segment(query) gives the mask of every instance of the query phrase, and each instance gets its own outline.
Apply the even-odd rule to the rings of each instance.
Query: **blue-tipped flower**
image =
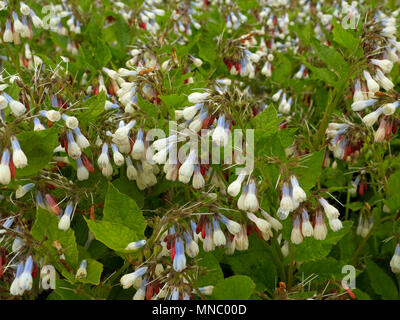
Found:
[[[146,295],[146,289],[148,282],[146,278],[145,277],[142,281],[142,282],[139,289],[136,292],[133,298],[133,300],[144,300]]]
[[[136,140],[132,149],[131,153],[131,157],[134,159],[138,160],[143,157],[144,150],[143,133],[143,132],[140,128],[137,134]]]
[[[199,249],[198,245],[193,239],[190,233],[186,231],[185,233],[184,231],[184,235],[186,246],[186,251],[185,251],[188,255],[189,257],[194,258],[199,253]],[[194,230],[197,228],[195,226]],[[192,231],[194,232],[196,231]]]
[[[179,300],[179,288],[177,287],[175,287],[172,292],[170,299],[171,300]]]
[[[35,186],[33,183],[29,183],[22,186],[19,186],[17,190],[16,191],[16,199],[18,199],[22,197],[28,192]]]
[[[35,117],[33,120],[34,122],[34,131],[40,131],[45,130],[45,128],[40,121],[40,119]]]
[[[12,113],[17,117],[20,116],[25,113],[26,109],[24,105],[20,102],[16,100],[15,101],[12,97],[5,93],[2,93],[3,97],[7,100]]]
[[[78,269],[75,277],[78,279],[83,279],[87,277],[87,262],[84,258],[84,260],[82,260],[80,265],[79,269]]]
[[[24,290],[20,285],[20,278],[24,271],[24,264],[22,260],[19,264],[18,264],[15,278],[10,287],[10,294],[15,296],[16,295],[22,295],[24,291]]]
[[[141,267],[134,272],[127,274],[121,277],[120,282],[124,289],[127,289],[131,287],[137,279],[141,278],[146,272],[147,271],[147,267]]]
[[[108,144],[106,143],[104,143],[102,147],[102,151],[100,156],[99,157],[97,161],[99,168],[103,169],[110,165],[110,162],[108,152]]]
[[[46,209],[46,205],[45,204],[44,199],[40,191],[36,194],[36,204],[41,207],[41,208]]]
[[[173,262],[173,267],[175,271],[180,272],[184,270],[186,266],[186,258],[184,252],[184,245],[183,240],[179,237],[177,237],[175,241],[175,254]]]
[[[79,122],[77,118],[73,116],[69,116],[65,114],[64,114],[61,116],[64,121],[65,121],[66,125],[69,129],[74,129],[78,127],[79,123]]]
[[[7,19],[5,29],[3,36],[3,41],[8,43],[13,42],[13,36],[11,24],[10,20]]]
[[[226,238],[223,232],[220,227],[219,223],[217,219],[213,217],[212,221],[213,225],[213,240],[215,245],[218,246],[222,246],[226,244]]]
[[[7,149],[6,148],[3,152],[0,165],[0,183],[4,185],[6,185],[10,183],[11,179],[11,171],[9,166],[10,160],[10,151]]]
[[[229,219],[220,213],[218,215],[218,219],[225,225],[230,233],[234,235],[240,232],[241,228],[241,225],[238,223],[234,221]]]
[[[27,291],[31,290],[32,286],[32,282],[33,282],[32,278],[33,262],[32,256],[29,256],[25,263],[25,266],[22,274],[20,275],[19,280],[19,285],[23,290],[27,290]]]
[[[11,227],[14,221],[14,217],[9,217],[11,218],[7,218],[7,220],[3,223],[2,228],[1,230],[0,228],[0,234],[4,234],[7,230],[8,229]]]
[[[60,219],[58,226],[59,229],[65,231],[69,229],[71,220],[71,216],[73,209],[73,203],[71,202],[70,201],[65,209],[64,213]]]
[[[117,166],[121,166],[123,165],[125,160],[124,157],[118,149],[118,148],[115,144],[111,144],[111,146],[113,153],[113,158],[114,162]]]
[[[125,249],[126,250],[130,250],[128,251],[134,250],[132,251],[137,250],[141,248],[146,244],[146,240],[142,239],[144,240],[140,240],[136,242],[133,242],[129,243]]]
[[[22,150],[16,137],[15,136],[11,136],[11,138],[10,138],[13,151],[13,162],[16,168],[23,168],[27,166],[28,162],[27,158],[25,154]]]
[[[68,145],[68,149],[67,151],[69,156],[75,160],[79,158],[81,156],[82,152],[79,146],[75,141],[74,137],[71,130],[68,130],[67,135]]]

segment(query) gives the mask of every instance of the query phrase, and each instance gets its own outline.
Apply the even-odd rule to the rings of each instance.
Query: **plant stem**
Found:
[[[273,238],[271,242],[272,242],[272,245],[270,245],[265,242],[263,242],[268,249],[270,251],[275,262],[278,267],[280,275],[281,280],[286,283],[287,279],[282,262],[283,259],[282,259],[277,251],[276,246],[277,242],[276,238]],[[280,251],[279,245],[278,247],[279,251]]]
[[[346,202],[345,215],[345,220],[348,220],[349,211],[350,197],[350,193],[348,189],[347,194]]]
[[[292,286],[293,280],[294,262],[294,247],[292,243],[290,243],[290,250],[289,254],[290,260],[288,274],[288,286],[287,284],[288,291]]]
[[[342,98],[343,94],[344,91],[347,86],[348,79],[348,75],[346,75],[345,79],[341,82],[340,86],[334,89],[331,97],[332,97],[330,102],[326,108],[321,122],[316,135],[316,139],[313,141],[315,150],[319,150],[319,148],[318,148],[321,144],[323,140],[328,123],[332,113]]]

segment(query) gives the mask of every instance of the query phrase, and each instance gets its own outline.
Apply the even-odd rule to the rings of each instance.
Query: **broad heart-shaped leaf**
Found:
[[[153,118],[157,118],[158,114],[158,106],[157,108],[154,104],[147,100],[142,98],[140,94],[138,94],[137,97],[138,101],[138,105],[140,109],[144,111],[148,116]]]
[[[285,150],[282,145],[279,134],[275,133],[271,135],[266,134],[264,130],[259,129],[255,129],[255,156],[269,156],[276,157],[282,161],[286,161],[286,157]]]
[[[116,187],[109,183],[108,185],[108,189],[105,200],[105,204],[103,212],[104,217],[104,221],[108,221],[125,226],[132,230],[137,236],[142,239],[144,231],[146,227],[146,222],[144,218],[140,209],[132,198],[120,192]]]
[[[112,184],[122,193],[132,198],[140,208],[143,207],[144,203],[144,196],[143,194],[138,188],[135,181],[131,181],[124,175],[112,181]]]
[[[255,288],[255,284],[252,279],[246,276],[239,275],[235,275],[224,279],[217,283],[213,291],[212,298],[216,300],[248,300],[253,292]]]
[[[245,251],[235,251],[233,256],[225,255],[223,257],[222,262],[230,265],[233,271],[237,275],[246,275],[252,278],[256,284],[259,291],[264,291],[266,288],[272,291],[275,289],[277,276],[277,270],[270,253],[260,239],[253,233],[249,238],[249,248]]]
[[[58,145],[58,135],[56,126],[49,129],[35,132],[35,131],[24,132],[16,135],[21,147],[24,152],[28,160],[28,165],[24,168],[20,169],[16,169],[16,177],[24,177],[28,176],[35,175],[48,164],[52,157],[54,148]]]
[[[255,8],[259,6],[258,2],[255,0],[238,0],[237,3],[240,9],[245,11],[249,11],[251,9]]]
[[[93,48],[93,52],[96,53],[93,56],[93,60],[98,67],[99,68],[106,66],[109,61],[111,60],[112,56],[112,55],[109,48],[102,40],[98,38],[95,42],[95,44]]]
[[[184,107],[187,102],[187,97],[183,95],[173,94],[165,96],[159,96],[160,99],[166,104],[168,108],[178,109],[179,108]]]
[[[83,283],[87,283],[97,285],[100,283],[101,274],[103,270],[103,265],[99,262],[93,259],[86,259],[87,263],[87,274],[86,278],[81,278],[77,280]]]
[[[316,281],[322,281],[326,280],[333,279],[341,280],[347,273],[342,273],[342,268],[348,263],[341,261],[328,257],[323,259],[315,261],[311,261],[303,263],[299,268],[298,277],[302,277],[306,278],[313,274],[319,275]]]
[[[217,53],[216,50],[215,42],[210,39],[205,39],[203,40],[199,40],[198,44],[199,48],[199,57],[205,61],[209,62],[212,66],[215,62]]]
[[[390,196],[394,196],[397,195],[399,190],[400,190],[400,171],[397,171],[391,175],[388,180],[387,185],[389,193]]]
[[[398,210],[400,207],[400,197],[398,196],[398,192],[400,189],[400,171],[397,171],[391,175],[388,180],[387,185],[389,194],[389,198],[385,203],[391,210],[392,211]]]
[[[334,41],[346,48],[350,50],[351,53],[354,53],[357,49],[361,40],[361,37],[356,37],[354,33],[351,29],[344,29],[341,24],[339,24],[334,18],[332,22],[334,28],[333,28],[332,32]],[[359,53],[362,53],[362,49],[361,52]]]
[[[305,65],[312,71],[311,75],[312,79],[317,79],[322,81],[326,83],[327,84],[334,86],[338,86],[338,78],[335,73],[326,68],[317,68],[306,62],[304,62],[304,66]]]
[[[315,152],[308,156],[301,162],[301,166],[293,170],[294,174],[298,177],[300,185],[306,192],[313,188],[319,176],[321,175],[323,162],[325,153],[325,149]]]
[[[140,240],[136,232],[121,224],[103,220],[102,221],[98,220],[97,221],[85,219],[89,228],[93,233],[96,239],[111,249],[120,252],[124,252],[127,245],[131,242]]]
[[[90,300],[94,298],[90,290],[89,286],[82,287],[82,284],[76,283],[78,284],[72,284],[67,281],[59,279],[60,280],[56,280],[56,288],[52,292],[47,298],[47,300]],[[77,288],[78,286],[80,289],[77,293]]]
[[[352,221],[343,221],[343,228],[338,231],[334,232],[329,229],[327,236],[324,240],[316,240],[312,237],[306,237],[300,245],[291,244],[294,246],[294,260],[302,262],[317,260],[321,259],[327,256],[331,250],[333,245],[340,241],[344,235],[348,233],[353,223]]]
[[[309,23],[305,25],[301,24],[296,24],[292,27],[295,32],[299,37],[302,42],[306,47],[309,46],[311,37],[313,34],[314,33],[313,30],[314,29],[312,23]]]
[[[262,129],[265,134],[267,135],[271,135],[279,131],[280,120],[279,119],[277,113],[275,109],[272,105],[266,107],[263,111],[254,118],[256,124],[256,128],[261,129]]]
[[[339,73],[339,75],[348,71],[349,67],[347,63],[341,54],[331,47],[326,46],[320,41],[314,38],[311,41],[311,45],[314,50],[319,58],[326,64]]]
[[[276,58],[275,58],[277,62],[273,64],[275,68],[273,73],[272,74],[272,81],[280,83],[284,88],[285,86],[286,88],[288,79],[290,79],[292,74],[292,63],[290,59],[285,54],[281,53],[277,53]]]
[[[82,125],[85,126],[90,122],[95,122],[95,121],[100,114],[104,111],[105,101],[106,101],[106,97],[105,93],[102,91],[96,95],[89,98],[84,101],[81,107],[82,109],[83,107],[83,112],[80,114],[79,119]]]
[[[59,220],[55,215],[55,214],[41,208],[37,208],[36,219],[31,231],[33,238],[41,242],[41,241],[45,240],[44,245],[46,246],[49,257],[56,268],[66,277],[70,280],[74,278],[74,277],[61,262],[59,258],[61,254],[65,254],[65,260],[70,269],[76,270],[78,262],[78,251],[74,232],[71,228],[66,231],[58,229]],[[55,248],[60,247],[60,252]]]
[[[398,299],[398,291],[394,281],[391,277],[376,264],[372,260],[368,260],[366,264],[366,270],[370,280],[371,285],[375,292],[381,296],[385,300],[389,300]]]
[[[285,152],[280,140],[279,131],[279,127],[280,121],[278,117],[277,113],[274,107],[271,105],[266,107],[266,109],[255,117],[255,127],[254,134],[255,150],[255,154],[259,156],[265,156],[265,155],[278,157],[280,160],[284,161],[286,157]]]
[[[213,285],[224,278],[223,273],[218,261],[212,252],[205,252],[202,250],[196,258],[199,262],[198,261],[198,266],[204,268],[205,273],[200,276],[197,280],[197,287],[200,287],[209,285]]]

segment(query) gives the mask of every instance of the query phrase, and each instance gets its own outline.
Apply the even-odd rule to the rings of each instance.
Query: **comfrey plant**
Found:
[[[153,300],[223,299],[337,299],[398,298],[395,274],[400,272],[398,184],[400,180],[398,154],[399,61],[398,10],[392,1],[251,1],[181,1],[169,0],[72,2],[68,1],[6,1],[0,1],[0,206],[0,258],[1,298],[8,299],[120,299]],[[355,268],[357,288],[345,285],[339,270],[347,264]]]

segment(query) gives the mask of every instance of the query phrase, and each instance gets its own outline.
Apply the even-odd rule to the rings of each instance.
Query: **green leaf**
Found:
[[[338,245],[340,249],[340,259],[343,260],[348,260],[352,258],[357,248],[357,241],[359,237],[354,234],[356,233],[352,232],[349,232],[341,239]]]
[[[362,291],[361,290],[356,288],[357,289],[352,289],[353,292],[356,298],[356,300],[371,300],[370,296],[366,293]]]
[[[286,161],[286,154],[281,142],[280,137],[278,132],[272,135],[269,135],[262,131],[255,129],[255,151],[257,156],[269,156],[276,157],[283,162]]]
[[[204,39],[206,40],[201,40],[198,42],[199,52],[199,57],[205,61],[209,62],[212,66],[215,62],[217,53],[216,54],[216,49],[215,42],[210,39]]]
[[[297,245],[293,244],[294,248],[294,260],[302,262],[317,260],[321,259],[327,256],[331,250],[333,245],[339,242],[341,238],[349,232],[353,222],[351,221],[343,221],[343,228],[338,231],[334,232],[331,230],[328,231],[327,237],[323,240],[316,240],[311,237],[306,237],[301,244]]]
[[[400,197],[398,196],[398,192],[400,189],[400,171],[397,171],[391,175],[388,180],[387,184],[389,196],[389,199],[385,202],[388,207],[393,211],[400,209]]]
[[[106,99],[106,94],[102,91],[98,94],[87,99],[83,102],[82,107],[84,110],[81,114],[79,118],[82,125],[85,126],[90,122],[95,122],[98,116],[99,116],[104,112],[104,108]]]
[[[265,244],[256,235],[251,235],[249,238],[249,248],[245,251],[235,251],[233,256],[224,255],[222,262],[230,265],[235,275],[246,275],[252,278],[256,285],[257,290],[263,291],[267,288],[271,291],[275,290],[277,278],[277,271],[271,255],[265,246]]]
[[[183,95],[173,94],[165,96],[159,96],[159,97],[165,104],[168,108],[173,108],[173,110],[183,107],[187,102],[187,97]]]
[[[146,222],[144,218],[140,209],[132,198],[120,192],[116,187],[109,183],[108,186],[108,190],[106,195],[104,208],[103,212],[104,216],[104,221],[108,221],[125,226],[132,230],[138,236],[136,237],[142,238],[146,227]]]
[[[126,246],[131,242],[140,240],[136,232],[125,226],[120,224],[107,221],[89,220],[85,218],[89,228],[93,233],[96,239],[111,249],[121,252],[125,252]]]
[[[279,128],[280,120],[274,107],[269,105],[266,109],[255,117],[255,128],[254,133],[255,149],[256,155],[264,155],[275,156],[284,161],[286,157],[284,149],[281,143],[280,136]]]
[[[99,262],[93,259],[86,259],[87,263],[87,277],[78,279],[81,283],[87,283],[97,285],[99,285],[102,271],[103,271],[103,265]]]
[[[139,108],[145,112],[149,117],[153,118],[157,118],[158,116],[158,108],[152,103],[147,100],[142,98],[140,94],[137,95],[138,100],[138,104]]]
[[[394,196],[397,195],[399,190],[400,190],[400,171],[397,171],[391,175],[388,180],[387,185],[389,193],[390,196]]]
[[[362,202],[356,201],[358,202],[354,202],[347,204],[346,203],[346,207],[353,211],[357,212],[358,211],[365,206],[364,205]]]
[[[138,189],[135,181],[131,181],[125,176],[127,175],[124,175],[112,181],[112,184],[122,193],[129,196],[130,197],[135,201],[140,208],[142,208],[144,204],[144,196],[142,192]]]
[[[334,28],[333,28],[332,32],[334,41],[346,48],[350,50],[351,53],[354,53],[358,47],[361,40],[361,38],[354,35],[354,31],[350,29],[345,30],[342,26],[342,25],[337,23],[337,22],[334,18],[332,22]]]
[[[342,273],[342,267],[348,263],[340,261],[330,257],[328,257],[323,259],[315,261],[311,261],[301,264],[298,274],[304,276],[304,278],[313,274],[318,275],[317,281],[327,280],[332,279],[341,279],[346,275]]]
[[[77,290],[77,286],[68,282],[69,281],[61,280],[56,280],[56,288],[47,298],[47,300],[89,300],[93,299],[91,293],[87,287],[86,288],[85,286],[83,290]]]
[[[213,285],[215,284],[224,278],[223,273],[218,261],[213,254],[214,253],[201,251],[196,258],[199,259],[198,266],[205,268],[205,274],[198,277],[197,283],[197,287],[200,287],[209,285]]]
[[[240,275],[237,275],[224,279],[217,283],[213,291],[212,298],[216,300],[248,300],[253,292],[255,288],[255,283],[249,277]]]
[[[335,87],[338,86],[338,79],[335,73],[326,68],[318,68],[313,66],[308,63],[304,63],[312,72],[311,76],[313,80],[314,79],[320,80]]]
[[[247,11],[251,9],[259,7],[258,6],[258,2],[255,0],[238,0],[237,3],[240,9],[247,12]]]
[[[304,46],[308,47],[310,45],[310,41],[311,37],[313,34],[313,25],[310,23],[309,23],[305,25],[301,24],[295,24],[293,28],[293,29],[295,32],[297,34],[304,45]]]
[[[272,74],[272,80],[281,84],[286,87],[288,79],[291,78],[293,68],[291,60],[285,55],[283,54],[277,54],[276,58],[276,63],[274,63],[275,68],[273,73]]]
[[[102,40],[98,38],[93,49],[93,59],[96,65],[99,69],[107,65],[107,63],[111,60],[112,56],[112,55],[108,46]]]
[[[21,169],[16,169],[16,177],[22,177],[35,175],[42,169],[47,166],[52,158],[54,148],[59,144],[58,139],[57,127],[51,127],[53,128],[41,131],[36,131],[23,132],[16,135],[21,147],[25,154],[28,160],[28,164],[25,168]]]
[[[377,294],[381,295],[384,300],[391,300],[398,299],[398,291],[394,281],[391,277],[376,264],[371,260],[366,261],[366,270],[368,275],[371,282],[371,286]]]
[[[295,133],[297,129],[295,128],[286,128],[278,131],[281,143],[283,148],[286,148],[292,145],[295,138]]]
[[[47,252],[56,268],[62,272],[64,276],[70,278],[72,276],[61,263],[59,258],[61,254],[65,255],[67,265],[72,269],[76,269],[78,262],[78,251],[76,242],[74,232],[71,228],[66,231],[58,229],[59,220],[55,214],[41,208],[38,208],[36,214],[36,219],[31,231],[33,238],[39,241],[44,241],[44,244],[48,251]],[[55,248],[56,244],[61,246],[61,251],[59,251]]]
[[[348,71],[349,67],[347,63],[341,54],[334,49],[323,44],[315,38],[311,40],[311,45],[314,50],[319,58],[326,64],[332,68],[332,70],[338,71],[340,76],[343,73]]]
[[[301,166],[293,170],[294,174],[298,177],[300,185],[303,189],[307,192],[313,188],[322,172],[322,166],[324,158],[325,153],[325,149],[313,153],[307,157],[301,162]]]
[[[274,134],[275,133],[279,131],[280,120],[274,107],[272,106],[267,106],[263,111],[254,118],[257,130],[258,129],[262,129],[262,131],[265,136]]]
[[[66,49],[68,44],[68,37],[63,35],[58,34],[58,33],[53,32],[50,34],[51,38],[56,45],[64,49]]]

